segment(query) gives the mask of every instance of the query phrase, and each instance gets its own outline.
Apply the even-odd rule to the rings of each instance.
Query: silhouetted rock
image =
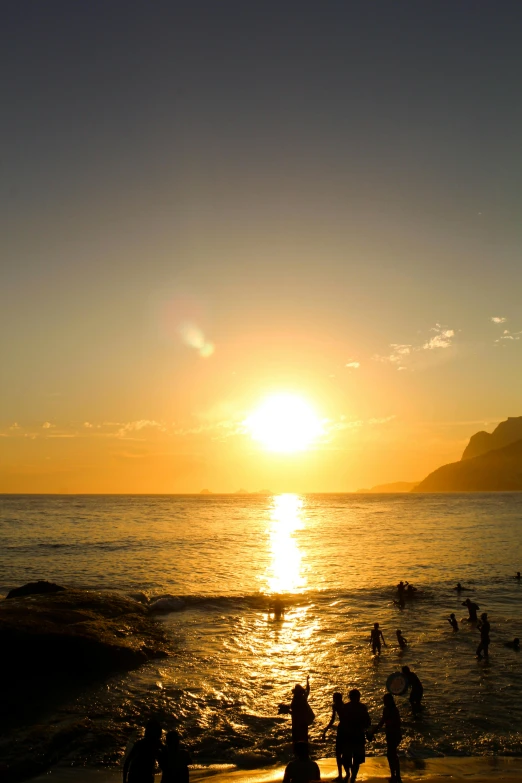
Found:
[[[75,680],[87,680],[104,676],[111,672],[135,668],[149,659],[167,656],[166,636],[162,626],[149,617],[147,608],[122,595],[74,589],[66,589],[58,592],[14,597],[0,602],[0,646],[2,662],[0,673],[0,683],[8,672],[9,682],[17,682],[44,677],[69,675]]]
[[[462,460],[471,459],[493,450],[501,449],[510,444],[522,439],[522,416],[518,417],[510,417],[505,421],[501,422],[491,434],[485,431],[480,431],[471,437],[469,443],[463,453]]]
[[[40,580],[36,582],[28,583],[18,588],[12,589],[6,596],[7,599],[39,594],[50,594],[60,592],[65,590],[65,588],[54,583],[44,580]]]
[[[522,491],[522,439],[503,448],[494,450],[473,458],[464,459],[458,462],[443,466],[429,474],[412,492],[465,492]]]

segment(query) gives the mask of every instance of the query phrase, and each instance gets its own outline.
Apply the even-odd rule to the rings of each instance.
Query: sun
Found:
[[[324,431],[320,420],[311,406],[303,399],[297,395],[286,393],[279,393],[269,397],[243,422],[251,436],[269,451],[283,453],[289,453],[303,451],[310,447]]]

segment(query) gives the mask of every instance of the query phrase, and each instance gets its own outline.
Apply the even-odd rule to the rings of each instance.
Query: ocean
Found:
[[[47,579],[66,585],[135,594],[143,591],[150,599],[170,595],[172,611],[161,617],[171,640],[172,656],[78,693],[40,721],[43,727],[79,726],[67,750],[67,763],[92,766],[117,764],[142,723],[154,714],[169,728],[178,728],[197,763],[254,766],[284,761],[291,756],[289,718],[278,714],[278,704],[290,701],[292,685],[311,677],[310,703],[317,717],[310,736],[315,755],[333,755],[334,731],[323,744],[319,735],[330,719],[332,693],[358,687],[374,721],[380,718],[386,678],[406,663],[420,676],[425,688],[425,710],[415,718],[405,697],[397,697],[404,727],[403,753],[417,759],[446,755],[522,755],[522,655],[503,645],[522,633],[522,585],[512,578],[522,565],[522,493],[462,495],[356,495],[64,496],[0,496],[0,594],[29,581]],[[490,662],[475,660],[479,632],[464,621],[455,634],[445,619],[454,611],[460,621],[467,613],[461,602],[469,595],[491,620]],[[417,598],[402,609],[394,603],[396,583],[403,578],[418,587]],[[380,657],[373,657],[368,642],[372,623],[380,622],[387,644]],[[283,595],[287,614],[278,622],[267,611],[273,594]],[[400,627],[410,646],[402,653],[396,644],[395,630]],[[367,753],[383,755],[384,737],[379,734]],[[460,595],[453,589],[458,580],[471,591]]]

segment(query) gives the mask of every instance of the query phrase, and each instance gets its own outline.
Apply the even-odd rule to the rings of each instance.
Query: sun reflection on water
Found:
[[[266,577],[267,586],[270,593],[293,593],[301,591],[306,585],[306,580],[302,574],[301,563],[301,554],[296,540],[294,536],[295,532],[303,528],[302,513],[302,500],[295,494],[284,494],[274,497],[270,517],[269,537],[271,558]]]

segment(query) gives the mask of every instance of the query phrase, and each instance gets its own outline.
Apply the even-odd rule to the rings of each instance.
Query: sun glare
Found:
[[[323,433],[321,422],[311,406],[303,399],[298,396],[290,394],[276,394],[267,399],[246,419],[245,424],[253,439],[259,442],[269,451],[284,453],[304,451]]]

